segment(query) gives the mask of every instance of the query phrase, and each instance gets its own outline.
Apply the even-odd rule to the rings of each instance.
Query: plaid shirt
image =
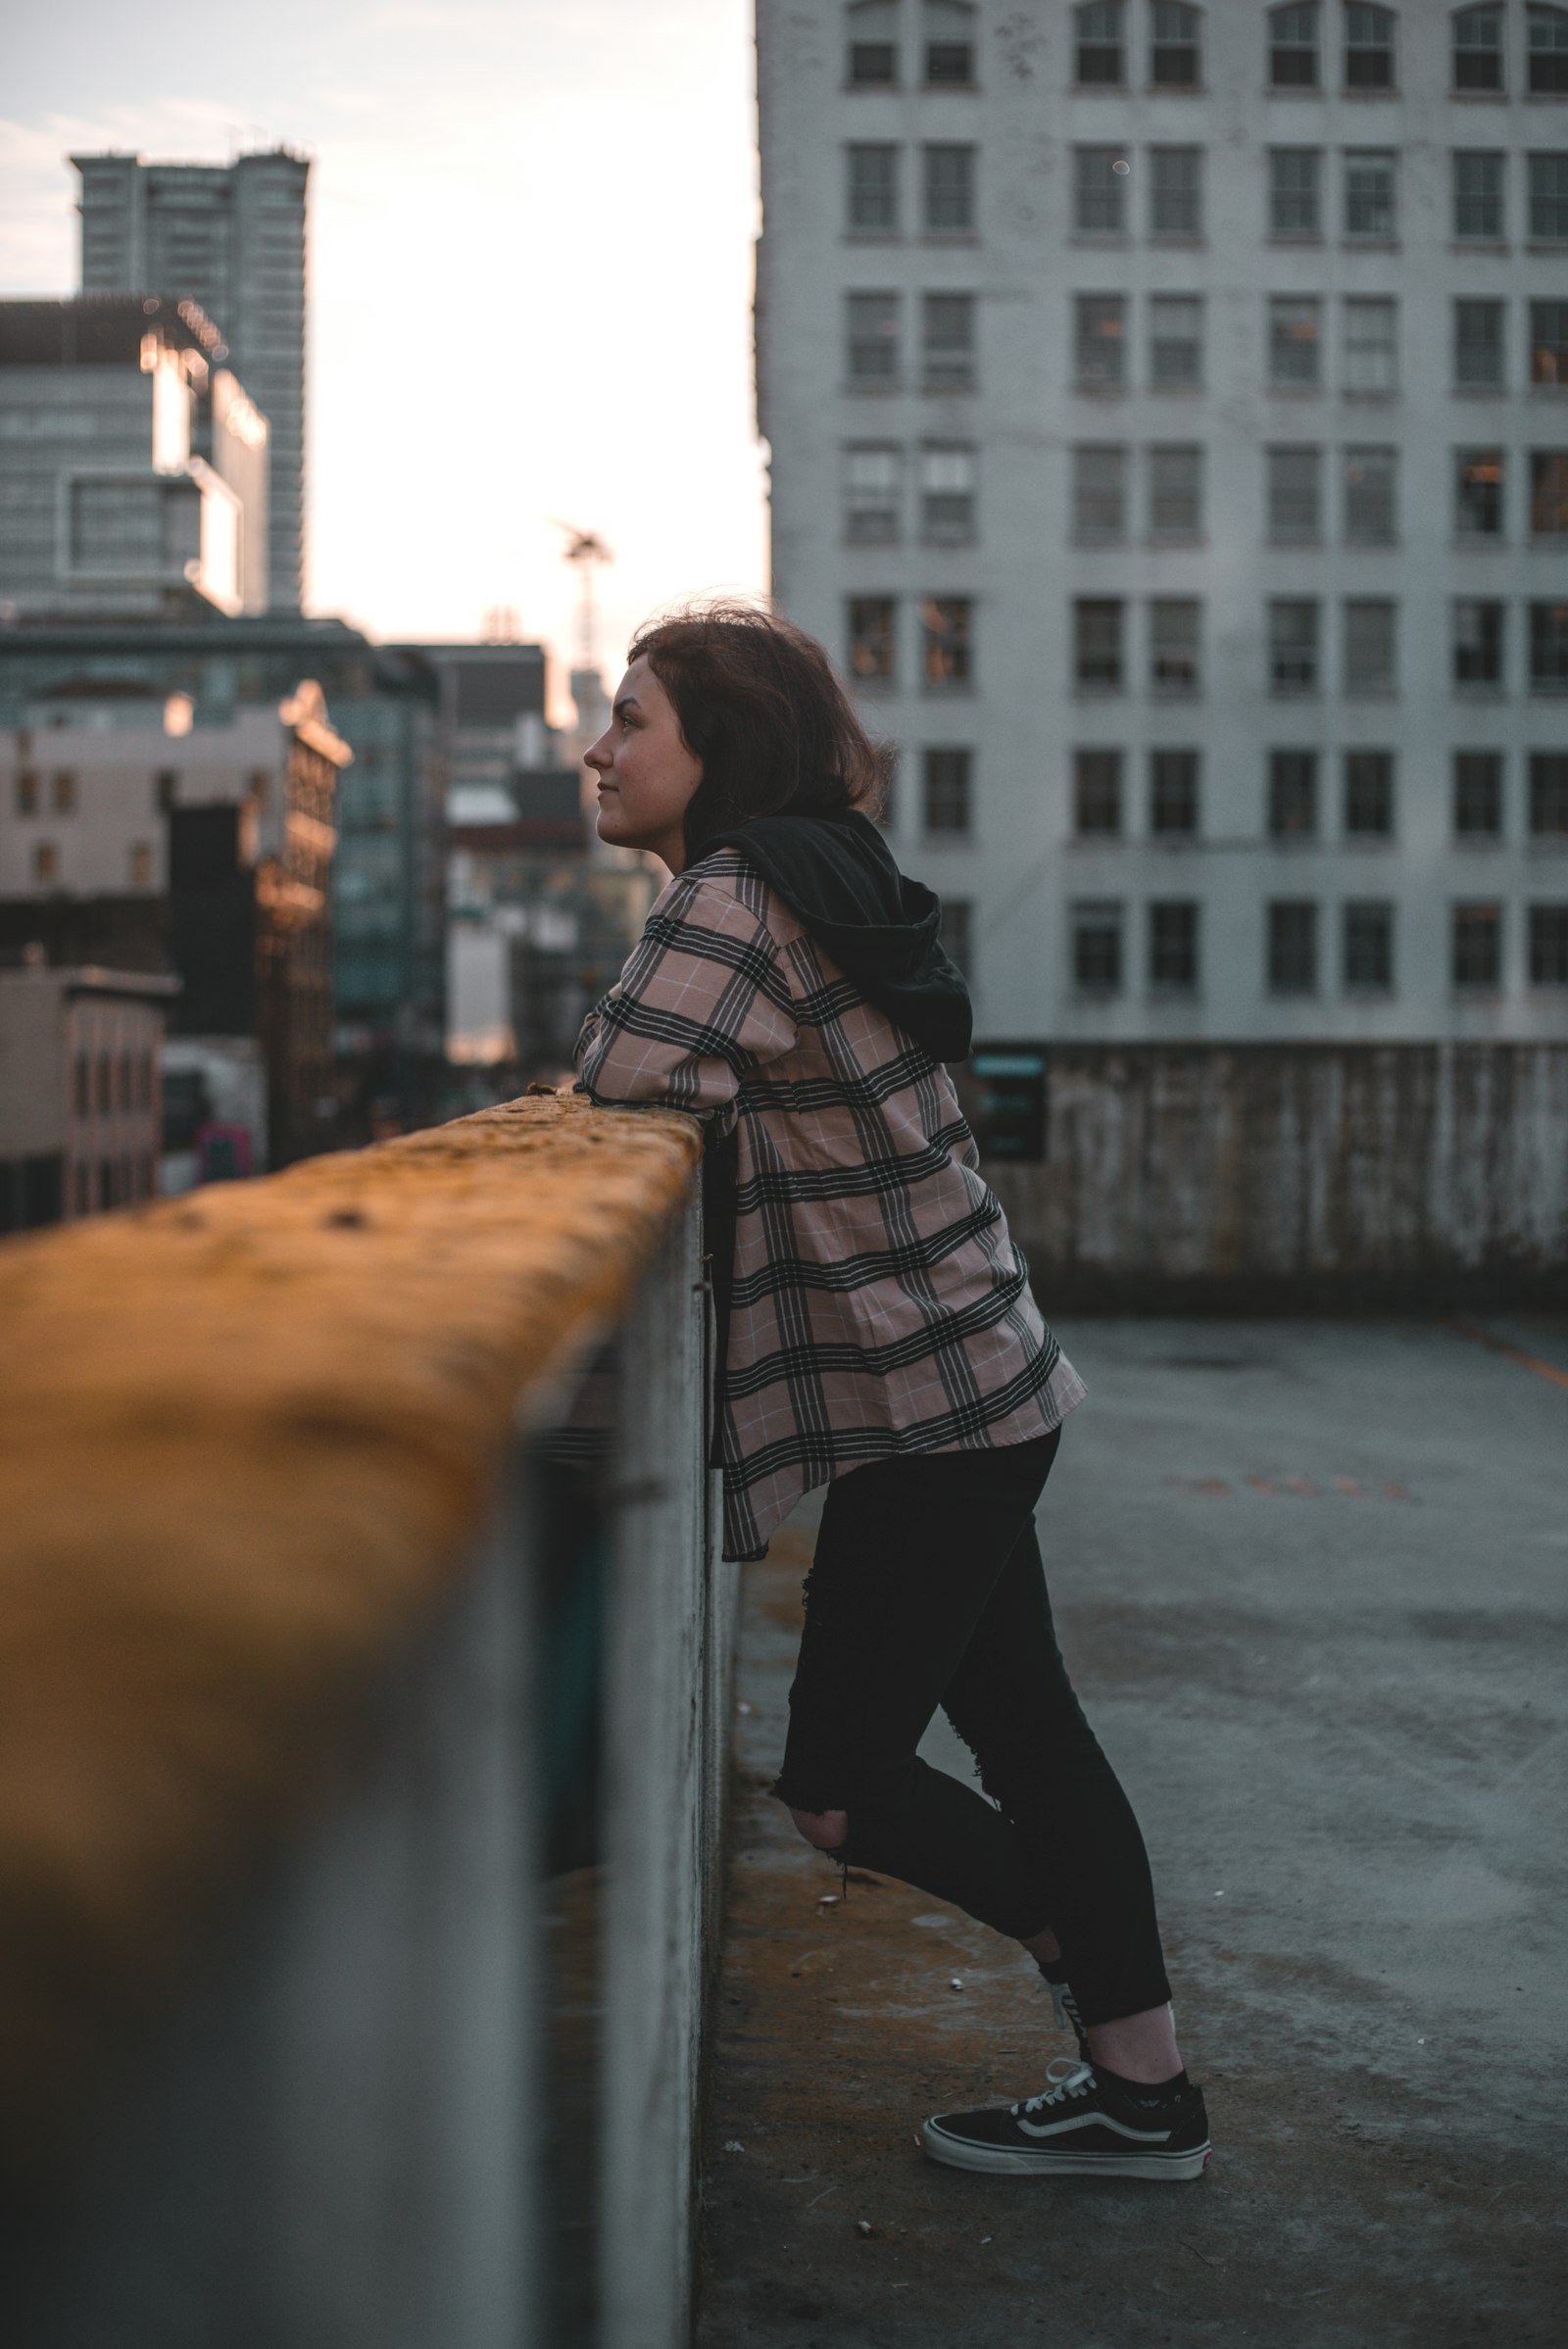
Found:
[[[659,898],[617,982],[587,1016],[575,1052],[581,1087],[599,1103],[656,1102],[693,1112],[736,1133],[738,1159],[733,1289],[718,1435],[725,1493],[725,1556],[755,1558],[802,1493],[862,1463],[894,1454],[1016,1444],[1052,1430],[1085,1392],[1041,1317],[945,1068],[865,1000],[738,852],[721,848],[675,878]]]

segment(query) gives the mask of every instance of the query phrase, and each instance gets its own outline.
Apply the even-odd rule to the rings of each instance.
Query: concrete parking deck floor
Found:
[[[1554,2347],[1568,2337],[1568,2142],[1562,1878],[1568,1534],[1568,1329],[1488,1320],[1481,1338],[1437,1325],[1085,1323],[1061,1331],[1091,1396],[1070,1425],[1039,1520],[1064,1648],[1092,1716],[1139,1806],[1155,1862],[1185,2057],[1207,2090],[1217,2155],[1195,2185],[988,2179],[927,2164],[912,2137],[928,2109],[1027,2094],[1066,2047],[1023,1953],[921,1893],[852,1880],[848,1900],[765,1792],[779,1756],[811,1525],[804,1510],[748,1579],[731,1891],[708,2172],[702,2349],[994,2349],[1040,2340],[1079,2349],[1267,2341],[1276,2349]],[[956,1767],[965,1759],[951,1737],[926,1751]]]

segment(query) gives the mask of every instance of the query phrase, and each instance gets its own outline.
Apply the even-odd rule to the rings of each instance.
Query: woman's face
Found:
[[[677,873],[684,862],[683,815],[702,779],[702,765],[682,738],[674,706],[645,659],[633,661],[617,690],[609,726],[584,756],[598,778],[598,836],[609,844],[650,851]]]

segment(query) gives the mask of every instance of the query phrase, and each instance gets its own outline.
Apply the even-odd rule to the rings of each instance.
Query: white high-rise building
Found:
[[[81,289],[84,294],[131,293],[191,299],[219,325],[228,360],[269,423],[269,593],[273,611],[299,611],[303,592],[305,502],[305,367],[308,157],[283,149],[243,155],[227,166],[149,162],[134,154],[76,155],[72,159],[81,180]]]
[[[941,890],[987,1037],[1078,1040],[1568,1037],[1568,8],[1509,0],[1470,7],[1052,0],[757,0],[763,212],[758,293],[759,415],[771,451],[774,587],[784,609],[837,652],[873,728],[899,748],[891,832],[900,856]]]

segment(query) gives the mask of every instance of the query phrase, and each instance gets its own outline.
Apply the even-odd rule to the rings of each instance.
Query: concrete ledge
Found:
[[[141,2007],[308,1793],[376,1678],[437,1600],[490,1497],[519,1401],[623,1304],[695,1172],[701,1137],[689,1119],[541,1096],[368,1151],[318,1159],[265,1182],[227,1187],[0,1247],[0,1469],[7,1496],[0,1529],[0,2114],[14,2159],[46,2110],[58,2113],[127,2017]]]

